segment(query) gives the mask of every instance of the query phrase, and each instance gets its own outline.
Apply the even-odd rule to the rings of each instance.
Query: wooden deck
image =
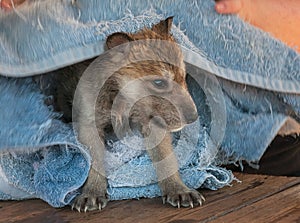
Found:
[[[0,222],[40,223],[67,222],[102,222],[126,222],[130,223],[147,222],[197,223],[200,222],[258,222],[282,222],[286,223],[293,222],[300,222],[300,177],[281,177],[235,173],[242,183],[235,182],[232,187],[226,187],[217,191],[202,190],[202,194],[206,197],[206,201],[202,207],[192,208],[174,208],[168,205],[163,205],[160,198],[154,199],[131,200],[110,202],[106,208],[100,212],[80,213],[73,211],[68,207],[57,209],[51,207],[41,200],[16,201],[0,202]]]

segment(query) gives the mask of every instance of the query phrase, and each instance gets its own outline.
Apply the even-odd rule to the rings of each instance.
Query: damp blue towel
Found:
[[[77,141],[71,125],[60,121],[60,115],[44,103],[48,96],[44,95],[32,76],[44,73],[97,56],[103,52],[103,43],[107,35],[118,31],[134,32],[146,26],[148,27],[170,16],[174,16],[174,24],[172,33],[183,50],[188,74],[188,87],[198,108],[199,120],[173,136],[173,141],[180,168],[180,173],[184,181],[189,187],[198,188],[202,187],[215,190],[230,184],[234,177],[231,172],[219,166],[228,163],[237,163],[243,160],[255,165],[276,135],[300,133],[300,56],[296,51],[258,29],[233,16],[220,16],[214,10],[214,0],[175,1],[171,0],[92,0],[88,1],[82,0],[29,0],[11,12],[0,12],[0,192],[0,200],[39,198],[56,207],[67,206],[79,192],[88,174],[91,158],[85,147]],[[121,140],[109,140],[107,144],[106,161],[105,165],[109,184],[108,193],[111,200],[127,199],[159,196],[160,192],[153,167],[148,156],[142,149],[132,150],[132,146],[143,148],[143,144],[139,137],[132,136]]]

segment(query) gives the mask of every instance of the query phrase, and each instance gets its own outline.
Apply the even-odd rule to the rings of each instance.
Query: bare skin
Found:
[[[0,5],[0,7],[4,9],[5,10],[10,10],[20,5],[24,2],[26,1],[24,0],[1,0]]]
[[[243,19],[253,25],[269,33],[282,41],[299,52],[300,52],[300,1],[298,0],[220,0],[216,2],[215,8],[218,13],[225,14],[236,14]]]

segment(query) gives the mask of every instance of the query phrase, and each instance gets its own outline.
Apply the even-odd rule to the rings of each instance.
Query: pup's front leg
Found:
[[[174,206],[179,208],[181,206],[185,207],[197,205],[202,205],[202,201],[206,199],[196,190],[188,188],[182,181],[179,175],[178,170],[178,165],[177,160],[173,151],[171,137],[170,133],[166,133],[163,139],[155,148],[149,149],[148,148],[148,152],[156,169],[157,175],[159,182],[158,182],[162,193],[163,203],[167,202]]]
[[[90,171],[87,180],[84,185],[82,189],[82,193],[75,198],[72,205],[72,209],[75,209],[79,211],[85,211],[100,210],[104,208],[107,204],[108,200],[107,191],[107,180],[105,176],[105,172],[103,164],[104,152],[104,144],[100,135],[95,134],[89,129],[85,129],[82,125],[79,134],[79,139],[81,143],[83,143],[89,147],[90,153],[92,157],[92,163]]]

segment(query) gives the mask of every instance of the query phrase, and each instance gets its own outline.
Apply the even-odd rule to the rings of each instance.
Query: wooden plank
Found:
[[[240,179],[244,182],[242,184],[238,184],[234,186],[231,190],[226,189],[226,192],[217,196],[217,197],[207,195],[207,204],[197,210],[193,209],[183,212],[179,213],[171,219],[170,216],[162,217],[159,222],[168,222],[173,220],[196,219],[199,221],[208,222],[240,209],[245,206],[251,205],[251,204],[284,190],[300,183],[300,178],[279,177],[258,175],[254,175],[255,177],[248,175],[240,175]]]
[[[230,213],[220,218],[215,219],[214,221],[210,221],[211,223],[224,222],[249,222],[258,223],[265,222],[263,223],[284,222],[300,222],[300,184],[290,188],[282,191],[264,199],[254,203],[246,206],[236,211]]]
[[[202,190],[207,200],[202,207],[192,208],[183,208],[179,209],[166,205],[162,205],[161,198],[134,200],[118,201],[110,202],[108,206],[104,210],[100,212],[78,213],[70,210],[70,207],[56,209],[51,207],[44,202],[39,200],[34,200],[15,202],[0,202],[0,222],[28,222],[32,223],[37,222],[93,222],[147,222],[190,222],[211,221],[224,218],[239,211],[246,207],[253,205],[263,200],[288,189],[296,185],[300,184],[300,178],[288,177],[280,177],[257,175],[239,174],[235,174],[243,183],[236,183],[231,187],[226,187],[217,191]],[[297,212],[291,208],[289,217],[297,219]],[[267,207],[262,207],[262,212]],[[296,191],[300,192],[297,186]],[[291,199],[289,194],[288,199]]]

